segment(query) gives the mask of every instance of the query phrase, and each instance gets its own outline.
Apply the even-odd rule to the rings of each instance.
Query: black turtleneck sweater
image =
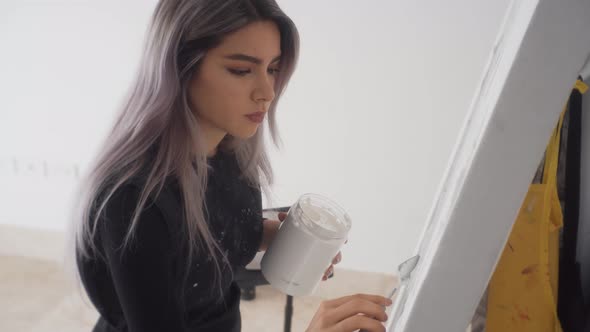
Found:
[[[136,181],[122,186],[109,201],[97,227],[97,233],[94,240],[100,254],[91,259],[78,258],[78,267],[85,290],[100,315],[93,332],[127,331],[132,332],[241,331],[241,319],[239,309],[240,291],[232,276],[232,269],[245,266],[255,257],[262,240],[262,209],[260,189],[249,186],[240,176],[239,168],[234,154],[220,151],[208,161],[212,167],[209,176],[205,201],[209,228],[217,242],[225,252],[231,266],[222,264],[222,278],[214,280],[214,265],[208,254],[202,252],[194,255],[190,268],[186,270],[187,256],[181,241],[186,235],[186,229],[181,217],[181,196],[177,186],[173,184],[166,184],[176,204],[163,203],[160,196],[148,201],[140,216],[132,245],[122,251],[122,245],[142,188]],[[174,211],[170,211],[170,206],[177,206]],[[219,292],[221,286],[223,297]]]

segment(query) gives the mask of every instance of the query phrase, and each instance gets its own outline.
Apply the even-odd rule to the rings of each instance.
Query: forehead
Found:
[[[279,30],[274,22],[267,21],[251,23],[244,27],[225,36],[222,42],[215,48],[208,52],[212,55],[222,56],[237,53],[241,53],[261,58],[265,61],[269,61],[273,58],[281,53],[280,44],[281,39]]]

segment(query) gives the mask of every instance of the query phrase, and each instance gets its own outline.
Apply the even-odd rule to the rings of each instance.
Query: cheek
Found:
[[[237,80],[233,80],[229,79],[214,88],[209,97],[214,99],[210,101],[215,104],[215,107],[219,113],[223,113],[227,117],[242,114],[246,111],[249,96],[246,84]]]
[[[238,116],[254,111],[248,109],[248,103],[249,95],[247,82],[216,72],[216,75],[208,75],[202,76],[191,83],[190,92],[191,103],[198,116],[205,118],[220,125],[223,124],[227,125],[236,121]]]
[[[249,95],[248,90],[249,92],[248,84],[245,80],[241,81],[236,79],[230,79],[225,80],[223,84],[219,85],[217,89],[218,93],[223,97],[231,101],[240,102],[242,103],[247,101],[248,95]]]

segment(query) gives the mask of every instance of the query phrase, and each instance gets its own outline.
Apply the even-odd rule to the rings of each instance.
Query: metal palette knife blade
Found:
[[[403,262],[398,266],[398,270],[400,279],[400,285],[392,290],[388,296],[389,299],[395,294],[399,287],[401,287],[410,278],[411,274],[417,265],[420,258],[420,255],[416,255]]]

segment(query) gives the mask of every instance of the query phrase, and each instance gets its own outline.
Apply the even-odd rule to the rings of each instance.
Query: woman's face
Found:
[[[279,68],[280,46],[280,33],[277,27],[273,22],[263,21],[250,24],[226,36],[221,44],[215,48],[208,51],[193,75],[189,84],[189,102],[210,145],[214,142],[214,147],[227,134],[244,139],[248,138],[255,134],[258,127],[261,123],[246,116],[254,113],[261,112],[265,115],[275,96],[274,88],[275,80]]]

